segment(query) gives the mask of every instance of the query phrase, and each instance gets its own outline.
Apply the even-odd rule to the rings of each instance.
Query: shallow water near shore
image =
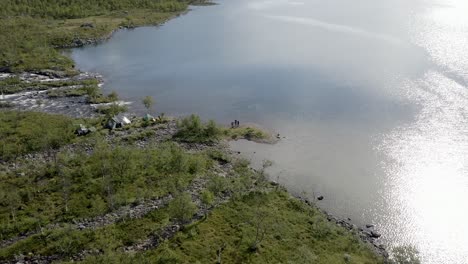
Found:
[[[115,90],[126,100],[135,100],[134,111],[144,111],[138,102],[148,94],[156,99],[155,111],[173,115],[197,114],[227,124],[236,119],[242,122],[255,122],[284,136],[280,142],[270,145],[242,141],[232,142],[232,148],[257,164],[266,159],[275,162],[268,172],[294,192],[310,197],[323,195],[325,199],[316,203],[332,214],[350,219],[358,225],[373,224],[382,235],[382,242],[393,246],[411,244],[420,250],[424,263],[468,263],[468,226],[464,223],[468,217],[468,42],[468,5],[463,1],[377,1],[363,0],[355,1],[242,0],[238,1],[219,1],[219,6],[195,7],[193,11],[162,26],[119,31],[108,41],[102,44],[73,50],[71,55],[81,70],[99,72],[105,79],[105,90]]]

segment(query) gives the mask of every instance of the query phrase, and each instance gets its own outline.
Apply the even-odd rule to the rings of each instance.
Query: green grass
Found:
[[[324,215],[315,209],[308,206],[283,191],[273,191],[269,193],[261,193],[255,192],[221,206],[210,213],[207,219],[200,221],[185,228],[171,239],[163,243],[156,249],[141,253],[132,253],[126,254],[116,251],[96,257],[89,257],[82,263],[217,263],[219,249],[223,248],[221,255],[222,263],[322,263],[327,264],[342,263],[383,263],[381,259],[375,256],[369,248],[347,231],[327,221]],[[257,226],[259,226],[260,232],[265,234],[263,239],[259,242],[256,250],[251,249],[256,240]],[[345,256],[351,260],[345,262]]]
[[[270,134],[258,128],[250,126],[243,126],[235,128],[228,128],[219,126],[212,120],[205,123],[201,121],[200,117],[196,115],[191,115],[178,121],[178,131],[174,138],[179,141],[191,143],[210,143],[215,142],[223,138],[230,140],[233,139],[247,139],[249,140],[266,142],[271,141],[272,138]]]
[[[88,153],[78,148],[72,152],[64,150],[48,163],[31,160],[16,170],[0,170],[0,240],[17,236],[22,233],[33,231],[39,232],[0,250],[0,261],[13,259],[15,255],[59,255],[64,262],[68,257],[83,251],[99,252],[98,256],[89,256],[84,263],[215,263],[218,257],[217,250],[224,248],[221,255],[222,263],[382,263],[357,237],[348,231],[328,221],[321,212],[290,196],[279,188],[271,189],[263,172],[256,172],[250,169],[247,161],[234,159],[222,150],[214,147],[198,153],[190,153],[172,142],[150,145],[143,149],[130,144],[135,140],[153,136],[154,130],[142,130],[115,140],[121,144],[109,146],[98,133],[90,137],[70,138],[68,142],[91,145],[95,151]],[[36,147],[24,149],[24,153],[42,149],[48,141],[41,141],[41,134],[50,139],[67,136],[69,125],[78,122],[93,124],[100,120],[75,120],[60,116],[35,113],[0,112],[2,142],[3,146],[13,143]],[[138,253],[124,253],[123,248],[159,234],[162,228],[173,219],[188,220],[198,206],[191,201],[191,196],[182,193],[196,177],[205,177],[206,185],[202,191],[205,203],[212,204],[216,198],[231,194],[231,200],[211,212],[207,218],[185,227],[172,238],[162,243],[158,248]],[[156,210],[139,219],[124,218],[115,223],[93,229],[78,230],[70,227],[69,223],[75,219],[91,218],[108,213],[122,206],[138,203],[144,200],[164,196],[170,194],[179,194],[167,207]],[[224,178],[212,172],[214,162],[232,164],[232,169]],[[196,118],[190,118],[187,125],[205,134],[206,124],[198,125]],[[59,224],[59,228],[39,230],[53,223]]]
[[[22,254],[26,255],[30,253],[34,255],[60,255],[64,257],[70,256],[84,250],[89,250],[98,251],[106,253],[112,253],[117,251],[123,247],[132,245],[156,233],[165,225],[169,223],[169,216],[166,209],[159,209],[151,212],[139,219],[125,219],[116,223],[94,229],[77,230],[66,226],[52,231],[46,231],[42,233],[32,236],[13,245],[0,250],[0,259],[10,259],[16,255]]]
[[[75,137],[73,134],[74,129],[73,122],[71,118],[59,115],[52,115],[30,112],[6,111],[8,112],[0,112],[0,160],[11,160],[23,154],[43,150],[49,150],[56,149],[63,145],[71,142]]]
[[[0,12],[0,54],[0,69],[16,72],[41,70],[48,69],[64,72],[70,74],[75,74],[74,65],[72,60],[59,52],[56,48],[74,46],[77,40],[92,40],[105,38],[114,30],[122,26],[129,27],[162,23],[172,17],[185,11],[188,5],[188,1],[166,0],[157,0],[141,1],[131,0],[69,1],[22,1],[4,0]],[[86,22],[94,25],[90,28],[82,27]]]
[[[111,148],[105,144],[100,144],[91,156],[79,152],[71,153],[66,152],[58,155],[57,162],[43,166],[36,166],[34,170],[24,169],[25,177],[17,177],[16,173],[12,172],[3,176],[1,180],[0,191],[0,238],[2,239],[16,235],[20,233],[30,231],[54,222],[65,222],[78,218],[88,218],[103,214],[121,206],[133,203],[145,199],[164,196],[171,192],[183,189],[198,175],[208,169],[211,164],[204,155],[186,153],[180,148],[170,143],[143,150],[132,146]]]
[[[208,219],[191,226],[179,234],[156,250],[146,255],[157,262],[172,261],[176,263],[215,263],[217,259],[217,250],[224,245],[224,250],[221,255],[223,263],[344,263],[344,254],[349,254],[353,263],[376,263],[380,262],[368,248],[360,243],[358,239],[343,229],[327,221],[323,214],[295,199],[290,197],[287,193],[275,191],[267,194],[259,193],[252,193],[237,201],[233,201],[217,209],[209,215]],[[265,234],[264,239],[260,242],[256,251],[252,251],[252,244],[256,241],[257,225]]]
[[[182,119],[178,123],[178,132],[174,136],[175,139],[183,142],[194,143],[212,143],[218,141],[221,135],[221,130],[215,122],[211,120],[207,123],[202,122],[199,116],[195,115],[191,115]]]
[[[245,139],[255,141],[267,141],[272,139],[272,136],[270,134],[259,128],[250,126],[240,126],[242,127],[232,128],[223,128],[222,131],[223,136],[228,139]]]
[[[66,88],[68,89],[52,90],[47,91],[47,96],[51,98],[70,97],[82,96],[87,95],[87,93],[85,89],[81,88]]]

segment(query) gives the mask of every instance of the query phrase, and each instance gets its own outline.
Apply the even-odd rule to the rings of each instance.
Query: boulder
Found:
[[[376,238],[378,238],[382,235],[380,233],[373,231],[371,231],[370,235],[371,233],[371,237]]]
[[[324,196],[321,195],[316,198],[320,201],[324,199]]]
[[[82,28],[95,28],[95,25],[92,23],[85,23],[80,26]]]

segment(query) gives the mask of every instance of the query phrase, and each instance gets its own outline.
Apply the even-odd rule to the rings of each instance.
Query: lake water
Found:
[[[255,122],[286,137],[273,146],[241,141],[232,143],[232,147],[257,164],[266,159],[274,161],[269,173],[293,191],[311,197],[321,194],[326,198],[318,204],[335,215],[349,217],[358,225],[373,223],[382,235],[382,242],[392,246],[412,244],[419,249],[425,263],[443,264],[468,263],[468,121],[468,0],[387,0],[383,1],[365,0],[346,1],[342,0],[245,0],[229,1],[221,0],[217,6],[194,7],[193,11],[160,27],[147,27],[117,32],[111,40],[101,45],[72,50],[72,56],[81,70],[102,73],[106,81],[104,89],[117,91],[124,99],[136,101],[133,110],[142,111],[141,98],[149,94],[156,99],[155,111],[173,115],[197,114],[228,125],[234,118],[244,122]]]

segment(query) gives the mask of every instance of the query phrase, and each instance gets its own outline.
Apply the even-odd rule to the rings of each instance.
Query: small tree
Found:
[[[84,87],[84,89],[90,100],[91,102],[94,98],[95,99],[100,95],[99,88],[97,85],[88,85]]]
[[[267,212],[257,207],[255,213],[254,217],[250,223],[255,230],[255,237],[251,244],[250,245],[249,249],[253,252],[257,251],[259,246],[264,239],[265,236],[267,232],[267,225],[266,220],[268,216]]]
[[[147,96],[143,98],[142,102],[145,107],[148,110],[146,111],[150,111],[150,110],[154,104],[154,100],[151,96]]]
[[[205,130],[205,137],[209,139],[216,140],[217,140],[221,133],[221,131],[219,127],[217,125],[214,120],[210,120],[207,124]]]
[[[214,194],[211,192],[207,190],[204,190],[201,194],[201,200],[203,207],[203,208],[205,212],[205,218],[207,218],[208,208],[208,207],[212,205],[214,201]]]
[[[126,106],[122,105],[117,104],[119,103],[114,102],[108,106],[99,108],[98,109],[99,112],[105,115],[106,120],[108,120],[113,117],[128,110]]]
[[[197,209],[196,205],[193,203],[190,194],[186,193],[182,193],[177,196],[169,203],[168,207],[169,215],[173,218],[183,221],[187,221],[190,220],[195,213]]]
[[[114,102],[118,101],[119,99],[119,98],[118,94],[114,91],[112,91],[108,96],[109,101]]]

